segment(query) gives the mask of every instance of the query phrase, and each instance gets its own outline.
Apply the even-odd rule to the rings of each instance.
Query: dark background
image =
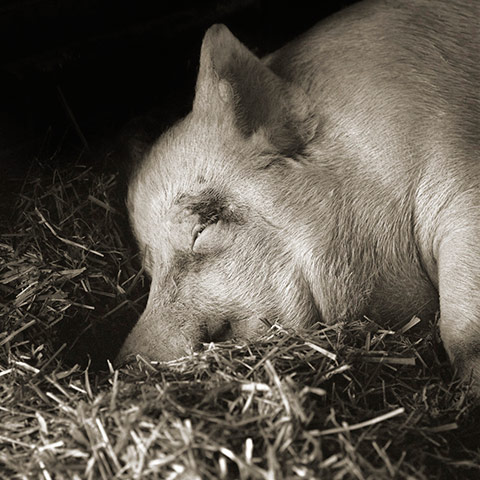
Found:
[[[0,199],[10,199],[32,160],[47,163],[75,157],[74,150],[84,150],[91,162],[105,154],[118,137],[118,133],[131,118],[150,113],[165,126],[189,110],[192,101],[201,39],[207,27],[216,22],[226,23],[236,36],[259,55],[272,51],[328,15],[350,4],[354,0],[330,0],[313,2],[309,0],[284,1],[264,0],[180,0],[174,1],[132,0],[0,0]],[[59,150],[73,153],[60,156],[54,154]]]

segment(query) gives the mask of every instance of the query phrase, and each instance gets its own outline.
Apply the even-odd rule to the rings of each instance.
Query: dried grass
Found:
[[[0,479],[242,479],[394,479],[480,478],[479,426],[477,409],[468,396],[468,388],[455,382],[433,325],[421,328],[416,319],[397,331],[384,330],[367,319],[360,319],[347,325],[320,326],[294,333],[273,324],[265,337],[252,344],[225,343],[206,346],[204,352],[167,364],[150,364],[139,356],[134,364],[115,371],[109,363],[129,327],[142,310],[148,287],[126,233],[126,223],[116,173],[104,173],[77,164],[29,177],[13,214],[13,229],[0,237]]]

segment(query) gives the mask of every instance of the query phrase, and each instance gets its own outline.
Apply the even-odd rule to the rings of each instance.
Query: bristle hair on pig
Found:
[[[265,328],[262,318],[293,328],[320,323],[346,322],[365,315],[382,325],[403,325],[415,315],[425,319],[440,312],[439,328],[442,341],[456,368],[480,390],[480,3],[467,0],[372,0],[358,3],[324,20],[295,40],[264,58],[258,58],[223,25],[213,25],[206,33],[202,43],[195,96],[191,112],[162,135],[146,153],[129,184],[128,203],[131,224],[152,283],[146,309],[124,343],[118,362],[138,353],[152,360],[165,361],[186,355],[207,342],[229,338],[254,339]]]

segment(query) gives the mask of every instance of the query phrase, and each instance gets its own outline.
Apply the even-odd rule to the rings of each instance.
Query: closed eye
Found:
[[[192,237],[191,242],[190,249],[193,250],[196,242],[203,231],[209,226],[217,223],[219,219],[219,215],[214,215],[208,222],[196,225],[192,231]]]
[[[192,232],[192,238],[190,248],[192,251],[197,240],[202,231],[209,225],[207,224],[201,224],[195,226]]]

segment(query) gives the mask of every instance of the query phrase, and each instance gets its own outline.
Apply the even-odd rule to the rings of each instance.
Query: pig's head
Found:
[[[142,253],[145,268],[151,277],[151,289],[145,311],[128,337],[118,357],[120,361],[133,354],[141,354],[152,360],[164,361],[182,356],[198,348],[201,343],[229,338],[254,338],[263,328],[262,318],[293,326],[317,320],[319,313],[304,264],[312,262],[308,228],[313,228],[305,218],[311,179],[306,153],[315,134],[317,125],[305,93],[280,78],[233,36],[225,26],[210,27],[203,40],[194,105],[190,114],[164,134],[152,148],[133,177],[129,188],[128,203],[132,226]]]

